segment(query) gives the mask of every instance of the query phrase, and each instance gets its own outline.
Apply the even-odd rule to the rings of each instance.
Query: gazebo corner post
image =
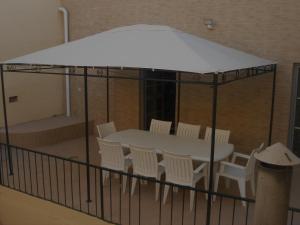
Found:
[[[1,80],[2,98],[3,110],[4,120],[5,132],[6,144],[7,154],[9,165],[9,175],[13,175],[13,170],[11,154],[10,147],[9,131],[8,126],[7,112],[6,103],[5,87],[4,80],[4,73],[3,64],[0,64],[0,72]],[[2,176],[1,178],[1,185],[2,183]],[[1,153],[2,155],[2,152]],[[2,165],[2,162],[1,163]]]
[[[209,186],[208,193],[207,210],[206,221],[206,225],[210,225],[211,215],[212,196],[213,192],[214,174],[214,161],[215,141],[216,122],[217,116],[217,107],[218,87],[218,73],[214,73],[213,78],[213,82],[212,86],[213,90],[212,112],[212,125],[211,144],[211,150],[209,168]]]
[[[271,105],[270,114],[269,129],[268,146],[270,146],[272,142],[272,134],[273,128],[274,112],[275,100],[276,88],[276,84],[277,70],[277,66],[275,63],[273,66],[273,75],[272,90]]]
[[[90,193],[90,167],[89,148],[89,121],[88,98],[88,69],[85,65],[84,70],[84,104],[85,122],[85,141],[86,159],[86,165],[87,187],[87,201],[88,203],[91,202]]]
[[[109,88],[109,68],[107,65],[106,72],[106,121],[109,122],[110,120],[110,98],[109,93],[110,95]]]

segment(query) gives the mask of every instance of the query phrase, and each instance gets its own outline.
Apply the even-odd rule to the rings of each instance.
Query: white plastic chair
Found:
[[[169,134],[170,132],[171,127],[172,123],[171,121],[164,121],[153,119],[151,121],[150,128],[150,132],[152,132],[162,134]]]
[[[160,165],[159,166],[157,155],[154,149],[150,148],[146,148],[137,146],[130,145],[130,153],[131,151],[130,157],[132,158],[133,170],[133,174],[154,178],[158,180],[160,180],[163,173],[164,173],[164,169],[165,168]],[[134,193],[135,188],[137,180],[137,178],[133,178],[132,180],[132,184],[131,195],[135,194]],[[156,190],[155,199],[158,200],[160,187],[160,183],[156,183]]]
[[[228,143],[229,143],[230,131],[231,130],[226,130],[216,129],[215,134],[215,143],[219,144]],[[206,130],[204,140],[208,141],[209,142],[211,141],[212,129],[211,127],[206,127]]]
[[[123,148],[119,142],[113,142],[102,140],[104,139],[97,138],[100,150],[99,152],[101,155],[101,167],[124,172],[127,173],[131,165],[131,160],[128,155],[126,157],[124,154]],[[123,175],[123,192],[125,192],[126,188],[127,175]],[[103,184],[109,175],[109,171],[103,171]]]
[[[199,135],[201,126],[199,125],[195,125],[179,122],[177,128],[176,136],[186,137],[197,138],[195,139],[199,138]]]
[[[207,163],[203,163],[198,167],[194,171],[192,158],[189,156],[180,155],[164,152],[163,155],[164,161],[163,159],[163,164],[165,168],[166,177],[166,181],[172,183],[185,186],[195,187],[197,182],[202,178],[204,178],[205,186],[206,190],[208,187],[207,178],[206,173],[207,175]],[[192,210],[194,205],[194,196],[195,192],[192,189],[190,192],[190,210]],[[165,204],[167,197],[169,189],[169,185],[165,185],[164,189],[164,193],[163,202]]]
[[[220,176],[237,181],[238,183],[239,188],[241,197],[245,198],[246,196],[246,182],[249,181],[251,182],[251,186],[252,194],[255,195],[255,165],[256,159],[255,161],[254,153],[262,150],[264,146],[264,142],[256,149],[254,149],[250,155],[246,155],[241,153],[235,152],[234,151],[233,156],[231,162],[225,161],[221,161],[220,165],[220,169],[216,176],[214,191],[217,192],[219,180]],[[245,166],[236,163],[236,158],[240,158],[248,160]],[[242,204],[246,207],[246,203],[243,200]]]
[[[98,133],[100,138],[104,138],[109,135],[116,132],[117,131],[115,125],[114,121],[102,124],[96,126],[98,131]]]

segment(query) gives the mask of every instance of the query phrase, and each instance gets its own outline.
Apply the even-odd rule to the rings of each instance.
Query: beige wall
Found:
[[[57,45],[63,42],[63,21],[61,13],[57,12],[60,4],[59,0],[28,0],[24,1],[12,0],[1,0],[0,5],[0,28],[1,32],[0,45],[0,61],[16,57],[42,49]],[[19,74],[5,73],[5,86],[7,101],[9,96],[18,96],[18,102],[12,103],[7,103],[8,118],[10,124],[20,123],[43,118],[64,113],[64,81],[63,77],[48,76],[42,75]],[[1,97],[1,114],[0,127],[3,123],[2,99]]]
[[[193,34],[201,36],[210,40],[266,58],[278,61],[278,73],[274,125],[274,141],[287,141],[290,104],[291,82],[293,63],[300,62],[300,1],[296,0],[284,1],[279,0],[267,1],[238,1],[228,0],[222,1],[200,0],[175,1],[159,0],[141,0],[115,1],[103,0],[99,1],[91,0],[87,3],[79,0],[64,0],[63,4],[70,10],[70,25],[71,39],[75,40],[89,35],[120,26],[142,23],[151,24],[161,24],[168,25]],[[235,144],[238,150],[247,151],[262,141],[266,143],[271,93],[271,74],[263,77],[253,78],[226,85],[220,88],[219,97],[218,119],[217,121],[218,127],[232,130],[231,142]],[[198,123],[204,126],[210,123],[210,114],[211,107],[209,94],[211,91],[208,87],[184,86],[182,91],[181,120]],[[138,116],[136,108],[138,103],[138,85],[131,86],[129,81],[123,81],[123,89],[111,90],[112,95],[118,95],[118,98],[112,98],[112,107],[118,107],[127,109],[125,118],[120,113],[111,119],[119,120],[116,126],[125,127],[135,127],[138,121]],[[208,30],[203,23],[204,18],[211,18],[215,20],[217,25],[215,30]],[[97,107],[98,117],[103,114],[101,107],[104,105],[90,103]],[[80,87],[79,82],[74,82],[74,87]],[[126,122],[127,118],[131,118],[130,122]],[[128,111],[129,107],[135,110]],[[121,80],[115,83],[121,84]],[[79,103],[78,108],[83,107]]]
[[[110,120],[114,120],[118,129],[125,129],[129,127],[134,128],[139,128],[139,81],[115,80],[109,80],[109,112]],[[97,124],[105,122],[107,118],[107,103],[106,99],[107,87],[106,79],[88,78],[89,118],[93,120],[95,125]],[[71,77],[71,85],[72,89],[71,94],[72,104],[71,106],[73,115],[76,115],[82,118],[84,117],[84,98],[83,77]],[[108,73],[112,76],[120,76],[128,74],[132,76],[138,76],[138,70],[114,70],[110,69]],[[77,73],[83,73],[79,69]],[[106,75],[106,69],[102,73]],[[92,73],[96,71],[89,71]]]
[[[58,205],[47,201],[32,197],[16,191],[2,187],[0,187],[0,224],[3,225],[60,225],[65,224],[80,225],[84,224],[95,225],[107,225],[108,223],[104,222],[97,218],[89,216],[79,212]]]

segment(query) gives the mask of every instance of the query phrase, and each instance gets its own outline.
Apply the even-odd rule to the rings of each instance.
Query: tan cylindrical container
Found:
[[[281,143],[277,143],[267,148],[261,152],[255,154],[255,158],[260,162],[258,168],[257,188],[256,199],[254,214],[254,225],[286,225],[288,216],[289,198],[291,182],[292,167],[300,164],[299,158],[295,155]]]
[[[259,167],[257,182],[257,190],[256,197],[255,212],[254,225],[286,225],[287,221],[288,214],[289,198],[291,179],[291,168],[287,167],[275,168],[269,168],[265,165],[261,164]]]

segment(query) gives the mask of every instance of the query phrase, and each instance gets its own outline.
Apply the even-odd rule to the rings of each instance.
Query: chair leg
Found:
[[[206,176],[204,176],[204,186],[205,190],[208,190],[208,177]]]
[[[155,189],[156,188],[155,198],[156,202],[159,198],[160,196],[160,183],[156,182],[155,187],[156,185]],[[157,176],[156,179],[160,181],[161,179],[161,177],[163,172],[158,170]]]
[[[253,174],[251,177],[250,183],[251,181],[251,190],[254,197],[256,193],[255,187],[256,183],[255,185],[255,177]]]
[[[245,179],[239,179],[238,182],[238,184],[240,192],[241,197],[244,198],[246,197],[246,183]],[[242,201],[243,206],[246,206],[246,202],[244,201]]]
[[[208,191],[208,178],[205,174],[204,179],[204,186],[206,191]],[[206,200],[208,200],[208,194],[205,194]]]
[[[156,183],[155,186],[156,186],[155,199],[157,201],[159,197],[160,185],[160,183]]]
[[[231,180],[230,179],[226,179],[225,182],[225,186],[228,190],[230,187]],[[229,162],[230,161],[228,156],[224,161],[228,161]]]
[[[134,193],[137,180],[137,178],[133,177],[132,180],[131,194],[132,196]]]
[[[123,181],[122,179],[123,185],[123,193],[127,192],[126,191],[126,189],[127,177],[128,176],[124,175],[122,177]],[[120,178],[121,180],[121,177]]]
[[[218,189],[219,179],[220,176],[217,172],[214,185],[214,192],[217,192]],[[214,194],[213,199],[214,202],[216,200],[216,196]]]
[[[168,192],[170,187],[169,185],[165,185],[164,188],[163,204],[165,204],[167,199]]]
[[[190,210],[192,210],[194,206],[194,205],[195,191],[192,191],[191,189],[190,194]]]

